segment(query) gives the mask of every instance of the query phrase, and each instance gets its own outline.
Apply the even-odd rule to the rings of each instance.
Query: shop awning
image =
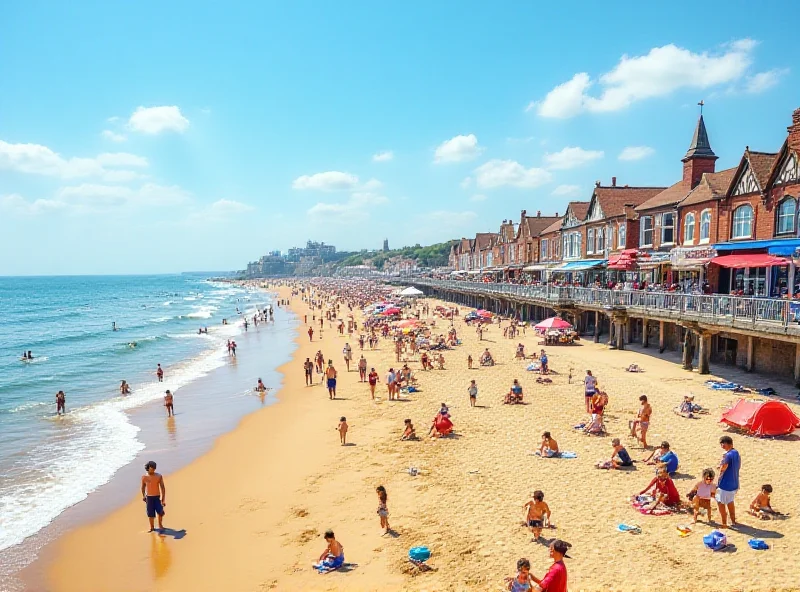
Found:
[[[800,239],[794,238],[789,238],[785,239],[773,239],[761,240],[739,241],[714,244],[714,248],[720,252],[726,252],[740,250],[748,250],[765,249],[770,255],[785,256],[791,256],[800,246]]]
[[[712,259],[711,262],[720,266],[730,268],[750,268],[780,266],[789,264],[786,259],[772,255],[763,254],[749,254],[729,255],[719,256]]]
[[[608,262],[604,259],[602,260],[582,260],[569,262],[553,270],[559,272],[573,272],[584,271],[598,267],[603,266]]]
[[[636,266],[637,262],[628,251],[623,252],[623,253],[611,256],[608,261],[608,269],[613,270],[623,270],[628,271],[632,269]],[[635,249],[633,254],[635,257]]]

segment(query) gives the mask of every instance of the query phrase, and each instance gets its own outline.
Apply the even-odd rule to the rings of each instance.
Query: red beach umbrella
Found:
[[[572,328],[572,325],[566,321],[558,317],[551,317],[537,324],[534,328],[538,330],[561,329],[565,329]]]

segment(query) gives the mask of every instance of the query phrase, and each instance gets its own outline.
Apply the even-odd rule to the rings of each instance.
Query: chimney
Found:
[[[800,151],[800,107],[792,113],[792,125],[786,129],[789,133],[788,138],[788,143],[789,147],[796,151]]]
[[[555,212],[555,217],[559,217],[559,216],[558,212]]]
[[[594,182],[596,187],[600,187],[601,186],[601,182],[602,181],[598,180]]]
[[[537,211],[536,216],[537,218],[541,217],[541,211]]]
[[[523,209],[521,212],[521,217],[524,218],[526,217],[527,211]]]
[[[611,186],[614,187],[616,187],[616,183],[617,179],[615,176],[612,176],[611,182]]]

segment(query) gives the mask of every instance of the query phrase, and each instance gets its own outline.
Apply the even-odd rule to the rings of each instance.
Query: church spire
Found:
[[[698,120],[691,144],[684,158],[684,162],[689,159],[697,157],[704,158],[717,158],[715,154],[711,148],[702,113]]]

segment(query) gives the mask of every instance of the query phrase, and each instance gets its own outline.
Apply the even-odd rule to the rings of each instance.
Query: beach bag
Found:
[[[412,386],[408,386],[407,388],[407,392],[409,393],[413,393],[418,392],[418,389],[416,387]]]
[[[757,550],[767,550],[771,547],[762,539],[758,539],[754,538],[749,540],[748,539],[748,544],[752,549]]]
[[[418,546],[410,549],[409,552],[409,559],[414,562],[425,562],[431,557],[431,553],[428,547],[424,546]]]
[[[705,547],[714,551],[717,551],[727,546],[727,536],[719,530],[714,530],[703,538],[703,543]]]

